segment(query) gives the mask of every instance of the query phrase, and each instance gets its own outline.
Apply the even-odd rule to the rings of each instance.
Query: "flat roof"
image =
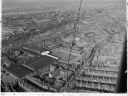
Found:
[[[46,58],[46,56],[38,55],[40,56],[36,56],[29,59],[24,63],[28,65],[29,65],[33,63],[37,62]]]
[[[22,78],[31,73],[33,72],[19,65],[12,65],[8,67],[5,69],[7,71],[16,77],[20,79],[21,78]]]
[[[27,68],[30,68],[34,70],[34,71],[39,70],[39,69],[49,65],[55,62],[57,60],[53,58],[48,56],[38,56],[33,58],[32,58],[28,60],[27,60],[25,64],[23,64],[23,66],[27,66]]]
[[[60,58],[61,61],[68,62],[69,58],[69,54],[61,51],[57,51],[53,50],[52,51],[50,54]],[[76,56],[71,54],[70,60],[72,60],[78,56]]]
[[[72,47],[72,52],[78,53],[81,52],[82,48],[75,46]],[[59,49],[61,49],[67,51],[71,51],[71,47],[59,47]]]

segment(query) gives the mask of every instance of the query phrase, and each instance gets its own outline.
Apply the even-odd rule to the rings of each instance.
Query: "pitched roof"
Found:
[[[33,51],[31,50],[35,51],[39,51],[42,52],[47,51],[45,49],[34,46],[25,45],[23,46],[24,50],[26,47],[27,49]]]

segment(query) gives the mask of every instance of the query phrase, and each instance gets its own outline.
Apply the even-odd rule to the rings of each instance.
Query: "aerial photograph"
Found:
[[[122,89],[127,87],[122,80],[120,83],[121,76],[121,70],[122,66],[127,63],[122,63],[123,52],[124,48],[126,35],[127,31],[126,24],[126,0],[2,0],[2,11],[1,15],[2,19],[1,36],[1,92],[35,92],[62,93],[116,93],[121,82],[125,87],[119,87]],[[125,94],[128,91],[124,91]]]

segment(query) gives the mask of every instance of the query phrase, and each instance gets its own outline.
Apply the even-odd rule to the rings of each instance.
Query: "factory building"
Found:
[[[19,65],[12,65],[8,67],[5,69],[8,73],[9,71],[9,74],[13,76],[14,78],[19,79],[23,78],[32,73],[33,72]]]
[[[26,64],[23,64],[23,66],[33,71],[36,71],[44,67],[49,66],[49,65],[54,63],[54,62],[57,60],[53,58],[48,56],[38,56],[31,58],[24,63]]]
[[[47,51],[46,50],[35,46],[24,45],[23,48],[24,49],[26,49],[34,52],[40,54],[43,52]]]

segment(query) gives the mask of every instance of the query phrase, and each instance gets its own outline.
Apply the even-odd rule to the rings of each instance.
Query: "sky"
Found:
[[[64,5],[68,4],[72,4],[76,3],[76,4],[80,2],[80,0],[2,0],[2,6],[3,8],[8,7],[8,8],[11,7],[20,6],[24,6],[39,5],[44,5],[48,4],[46,5],[51,4],[49,5],[53,4],[55,5],[55,4],[59,5],[57,4],[66,4]],[[111,3],[116,4],[125,4],[125,1],[127,0],[83,0],[83,4],[98,4],[99,6],[103,4],[105,5],[106,4],[113,4]]]

